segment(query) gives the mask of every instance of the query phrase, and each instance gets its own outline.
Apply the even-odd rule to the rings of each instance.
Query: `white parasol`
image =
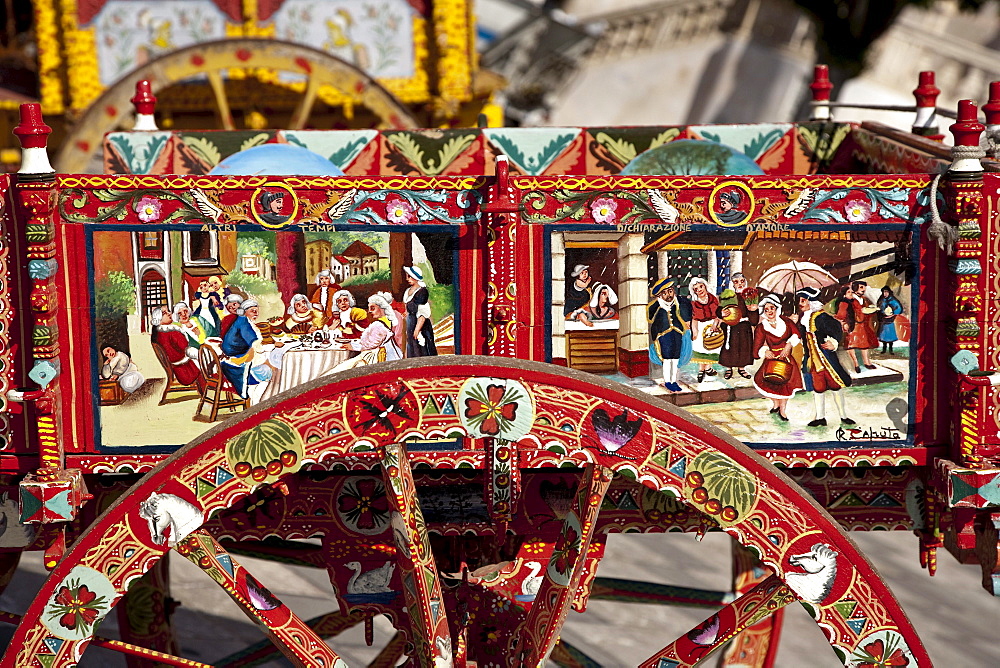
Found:
[[[765,271],[758,282],[759,286],[771,292],[780,294],[787,293],[793,293],[805,287],[813,287],[819,289],[838,284],[837,279],[819,265],[809,262],[792,261],[787,263],[779,264]]]

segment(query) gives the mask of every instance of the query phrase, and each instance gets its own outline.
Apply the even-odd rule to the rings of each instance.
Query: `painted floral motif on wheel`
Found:
[[[704,452],[695,457],[689,464],[685,480],[685,486],[689,492],[688,496],[698,509],[716,518],[724,525],[728,525],[746,516],[753,506],[757,495],[755,476],[727,457],[716,452]]]
[[[390,383],[382,386],[368,388],[360,392],[349,394],[345,407],[347,422],[352,432],[366,441],[380,445],[398,440],[406,430],[419,427],[420,407],[418,399],[405,383]]]
[[[347,479],[341,490],[336,504],[337,515],[349,530],[366,535],[373,535],[382,533],[389,523],[389,505],[384,484],[379,478],[371,477]]]
[[[491,378],[474,378],[468,380],[461,388],[458,401],[462,424],[468,431],[470,436],[476,438],[496,437],[511,441],[516,441],[528,433],[533,425],[535,412],[531,397],[523,385],[517,381]]]
[[[77,640],[88,638],[110,609],[117,596],[114,588],[105,576],[93,569],[81,565],[73,568],[56,589],[55,596],[49,600],[42,616],[43,623],[54,636],[67,640]]]

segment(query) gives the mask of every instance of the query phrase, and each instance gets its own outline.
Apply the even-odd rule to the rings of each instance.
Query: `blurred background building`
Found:
[[[777,0],[478,0],[481,65],[506,77],[508,84],[501,94],[508,121],[513,124],[619,125],[785,121],[803,118],[813,63],[830,63],[836,101],[911,105],[919,71],[936,70],[940,106],[953,108],[959,98],[985,100],[988,83],[1000,77],[998,3],[982,1],[827,0],[820,2]],[[835,115],[841,120],[879,120],[908,128],[912,117],[843,110]]]

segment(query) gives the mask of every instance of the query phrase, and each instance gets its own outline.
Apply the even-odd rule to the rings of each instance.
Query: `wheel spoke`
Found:
[[[592,585],[589,600],[595,600],[680,606],[687,607],[706,607],[717,608],[725,604],[733,595],[728,592],[707,590],[616,578],[596,577]]]
[[[397,665],[398,660],[403,654],[406,642],[405,637],[401,632],[397,632],[390,641],[373,661],[368,664],[368,668],[392,668]]]
[[[730,640],[737,634],[797,599],[790,588],[775,575],[771,575],[750,591],[728,604],[701,624],[668,645],[641,664],[639,668],[656,668],[662,660],[673,661],[681,665],[695,665]]]
[[[539,665],[549,653],[557,640],[558,632],[564,622],[581,577],[601,505],[612,480],[612,471],[601,466],[587,465],[565,521],[551,559],[532,606],[519,630],[519,652],[523,665]]]
[[[325,639],[334,637],[364,621],[368,616],[363,613],[352,613],[346,616],[338,612],[332,612],[307,620],[306,624],[320,637]],[[264,640],[228,656],[215,662],[215,668],[236,668],[247,665],[257,665],[262,661],[274,658],[280,652],[270,641]]]
[[[410,615],[416,656],[421,665],[433,666],[437,660],[450,662],[452,654],[451,638],[442,593],[440,577],[431,549],[422,513],[417,498],[415,485],[405,447],[401,444],[388,444],[385,448],[382,460],[383,475],[392,512],[392,526],[397,549],[397,562],[401,571],[404,594],[409,609],[418,613]]]
[[[728,666],[744,668],[771,668],[776,657],[779,639],[783,623],[784,609],[778,609],[773,614],[744,630],[735,637],[720,657],[719,667],[723,668]],[[737,595],[750,590],[766,578],[769,572],[751,551],[733,540],[732,545],[733,576],[733,589]]]
[[[235,125],[225,91],[225,87],[220,70],[212,70],[207,73],[207,77],[215,99],[217,108],[224,130],[235,130]]]
[[[339,658],[312,629],[255,579],[205,530],[199,528],[190,534],[174,548],[181,554],[207,572],[229,595],[252,620],[262,627],[271,639],[293,665],[305,667],[319,665],[333,666]]]
[[[155,563],[152,568],[130,586],[129,590],[116,607],[121,640],[142,647],[146,647],[168,654],[176,654],[179,650],[170,618],[171,610],[169,579],[169,553]],[[134,619],[146,619],[149,623],[138,625],[130,622]],[[151,661],[139,664],[143,668],[154,665]]]
[[[318,77],[311,74],[307,77],[306,87],[302,96],[291,117],[288,130],[300,130],[304,128],[315,102],[320,85]]]

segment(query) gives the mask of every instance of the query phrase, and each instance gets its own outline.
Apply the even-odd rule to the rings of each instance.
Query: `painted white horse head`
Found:
[[[822,543],[813,544],[811,551],[806,553],[795,555],[789,558],[789,564],[803,569],[805,573],[786,573],[786,583],[799,597],[807,601],[818,604],[830,594],[837,572],[837,566],[836,562],[838,554],[830,545]]]
[[[153,492],[146,500],[140,502],[139,513],[140,517],[147,520],[152,540],[159,545],[166,543],[168,547],[173,547],[190,533],[200,527],[204,520],[202,513],[198,508],[189,502],[175,495],[169,494],[162,494]]]

